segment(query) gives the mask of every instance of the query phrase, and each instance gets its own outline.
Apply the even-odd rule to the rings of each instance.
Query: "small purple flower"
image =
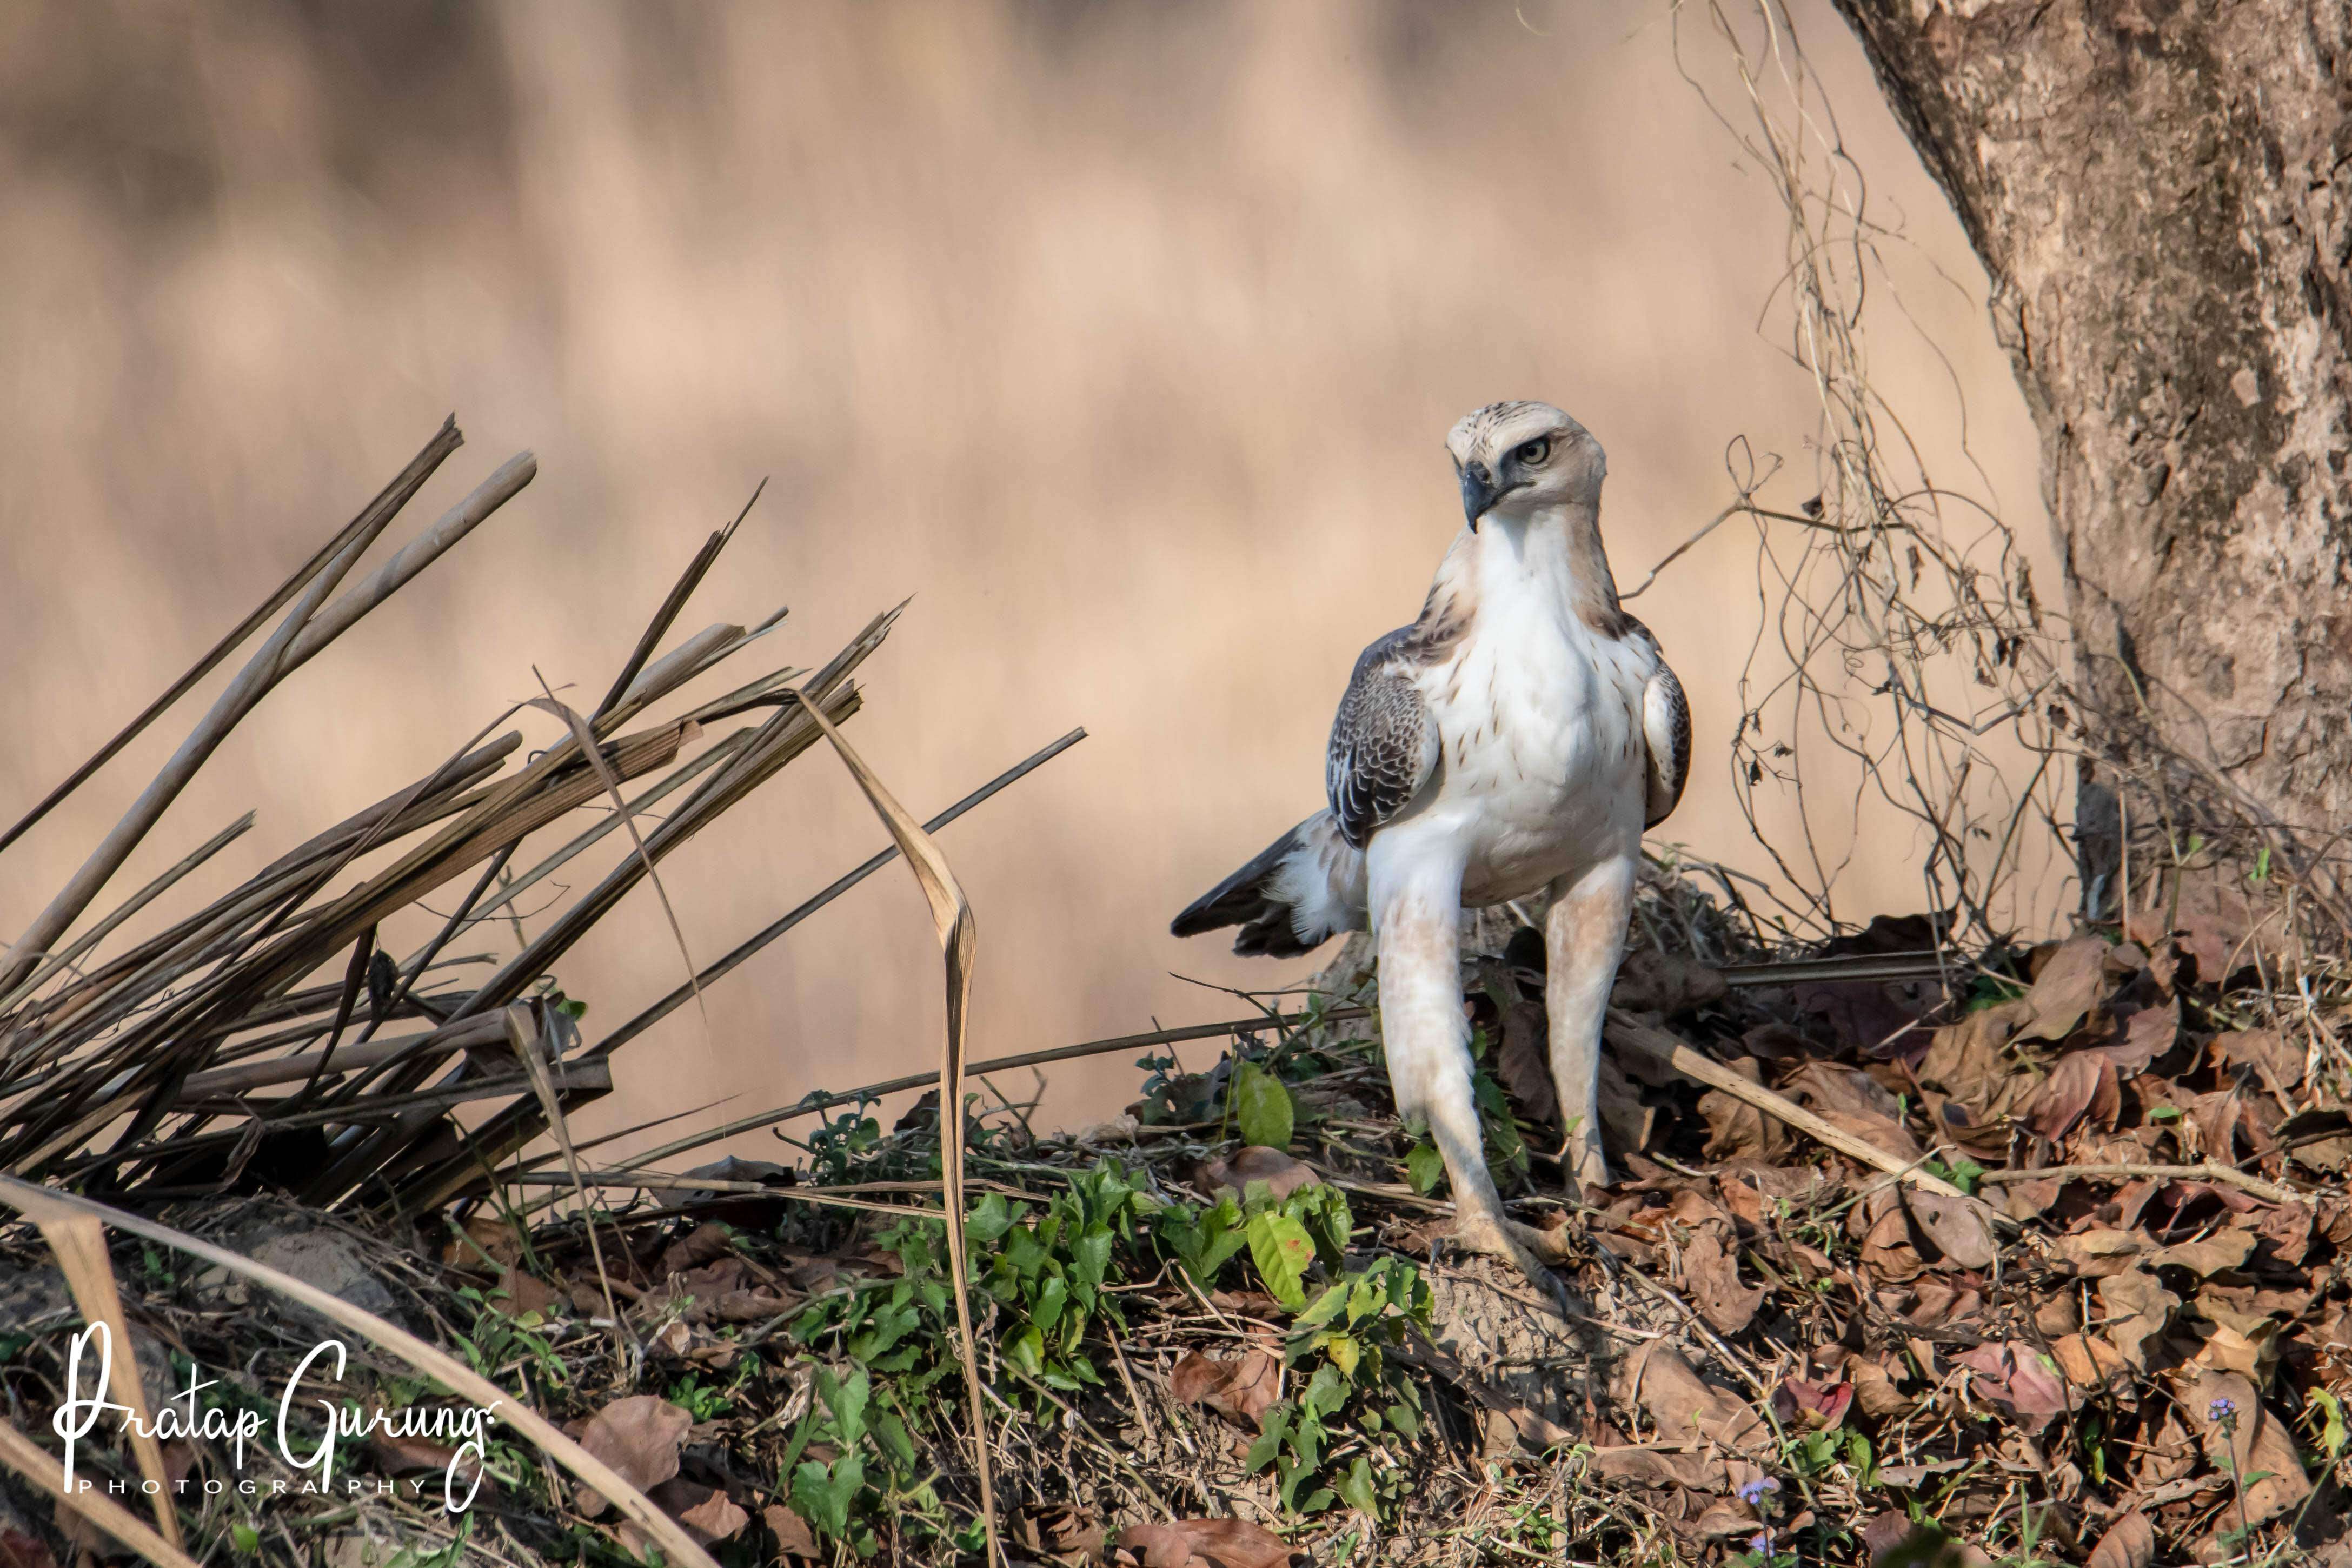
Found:
[[[1761,1557],[1769,1557],[1771,1550],[1771,1535],[1767,1531],[1755,1536],[1748,1544],[1748,1551]]]
[[[2209,1411],[2209,1419],[2217,1424],[2230,1420],[2237,1415],[2238,1408],[2234,1401],[2227,1396],[2220,1396],[2211,1400]]]
[[[1740,1484],[1737,1493],[1741,1501],[1752,1507],[1760,1507],[1768,1495],[1780,1490],[1780,1482],[1769,1478],[1761,1477]]]

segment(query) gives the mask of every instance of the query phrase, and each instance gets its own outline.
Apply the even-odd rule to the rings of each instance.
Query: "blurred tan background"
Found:
[[[1236,1015],[1237,1003],[1175,977],[1266,987],[1307,973],[1168,938],[1169,915],[1319,802],[1324,734],[1357,650],[1412,614],[1460,514],[1441,436],[1462,412],[1501,396],[1543,396],[1582,418],[1611,453],[1604,530],[1626,584],[1731,498],[1723,453],[1737,436],[1791,459],[1779,505],[1811,494],[1811,388],[1783,352],[1781,208],[1680,72],[1665,0],[1149,5],[1011,0],[875,5],[31,4],[0,11],[0,597],[10,679],[0,689],[0,816],[13,819],[357,508],[454,409],[470,441],[394,531],[401,538],[521,447],[543,465],[523,497],[247,721],[118,884],[125,890],[251,804],[262,820],[213,886],[430,767],[543,671],[598,695],[675,572],[764,474],[770,489],[684,625],[793,608],[778,656],[814,664],[879,607],[916,595],[868,679],[856,742],[918,813],[929,814],[1075,723],[1093,738],[944,836],[982,922],[975,1056]],[[932,1062],[937,958],[916,889],[895,868],[792,935],[624,1055],[599,1126],[730,1097],[730,1115]],[[1792,7],[1885,221],[1896,284],[1873,315],[1874,371],[1943,479],[1980,495],[2045,551],[2030,424],[1982,312],[1983,278],[1825,3]],[[878,847],[883,835],[835,763],[816,755],[667,863],[665,879],[704,962]],[[1663,837],[1760,870],[1728,785],[1732,683],[1760,623],[1752,530],[1723,528],[1638,603],[1692,693],[1697,732],[1693,786]],[[183,733],[215,681],[0,866],[0,924],[13,936]],[[593,1035],[678,979],[678,957],[644,891],[562,969]],[[1919,907],[1914,840],[1899,823],[1840,882],[1841,916]],[[1138,1076],[1118,1058],[1055,1075],[1043,1119],[1066,1124],[1115,1114]],[[1720,46],[1686,18],[1681,68],[1731,92]],[[503,925],[459,946],[506,949]]]

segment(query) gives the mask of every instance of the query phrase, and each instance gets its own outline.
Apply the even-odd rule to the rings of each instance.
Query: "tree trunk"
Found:
[[[1833,0],[1860,38],[1909,138],[1954,205],[1994,283],[1990,311],[2042,435],[2043,487],[2065,570],[2087,763],[2078,801],[2085,888],[2116,870],[2116,790],[2121,786],[2137,858],[2144,827],[2179,846],[2195,832],[2242,857],[2266,843],[2312,894],[2340,903],[2352,797],[2352,505],[2346,489],[2352,448],[2352,0]]]

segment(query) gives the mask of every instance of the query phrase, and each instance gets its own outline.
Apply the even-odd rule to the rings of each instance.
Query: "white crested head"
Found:
[[[1555,406],[1537,401],[1511,401],[1489,405],[1465,417],[1450,431],[1446,444],[1459,475],[1465,514],[1473,530],[1489,513],[1521,518],[1554,505],[1597,506],[1606,470],[1606,457],[1600,444],[1580,424]]]

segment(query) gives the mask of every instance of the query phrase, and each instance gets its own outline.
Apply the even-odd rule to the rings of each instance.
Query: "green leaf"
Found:
[[[1360,1344],[1350,1335],[1342,1333],[1331,1337],[1324,1347],[1332,1363],[1343,1376],[1352,1380],[1361,1359],[1362,1352]]]
[[[1303,1226],[1288,1215],[1263,1210],[1250,1217],[1247,1227],[1248,1245],[1257,1269],[1270,1294],[1286,1309],[1295,1310],[1304,1305],[1303,1277],[1315,1255],[1314,1241]]]
[[[1369,1515],[1376,1514],[1376,1500],[1368,1458],[1360,1454],[1344,1475],[1336,1479],[1335,1488],[1341,1498],[1360,1512]]]
[[[866,1433],[866,1414],[871,1394],[870,1377],[862,1366],[852,1373],[846,1380],[837,1378],[827,1369],[819,1368],[817,1374],[818,1390],[833,1416],[835,1426],[845,1446],[854,1446]]]
[[[1420,1433],[1420,1415],[1407,1405],[1401,1403],[1389,1406],[1384,1413],[1387,1422],[1409,1439],[1418,1439]]]
[[[1052,1276],[1045,1280],[1030,1312],[1031,1320],[1041,1333],[1051,1331],[1059,1319],[1067,1299],[1067,1287],[1059,1276]]]
[[[1307,1310],[1297,1318],[1295,1326],[1302,1330],[1317,1328],[1331,1321],[1344,1308],[1349,1306],[1353,1291],[1360,1291],[1360,1283],[1353,1287],[1344,1281],[1327,1288]]]
[[[1295,1107],[1288,1089],[1276,1075],[1256,1064],[1244,1065],[1237,1074],[1233,1091],[1233,1106],[1236,1126],[1245,1143],[1286,1151],[1295,1128]]]
[[[1244,1461],[1246,1473],[1254,1474],[1274,1463],[1288,1433],[1291,1413],[1287,1403],[1271,1407],[1263,1418],[1260,1434],[1248,1449]]]
[[[1415,1146],[1405,1157],[1406,1173],[1409,1184],[1415,1193],[1425,1196],[1435,1190],[1445,1175],[1443,1155],[1432,1143],[1423,1142]]]
[[[1001,1194],[992,1192],[984,1194],[973,1207],[965,1223],[965,1236],[968,1245],[991,1246],[1004,1235],[1013,1222],[1012,1209]]]
[[[1300,1401],[1302,1409],[1316,1415],[1328,1415],[1336,1412],[1345,1401],[1349,1391],[1349,1378],[1334,1364],[1328,1363],[1317,1370]]]
[[[870,1426],[881,1447],[903,1468],[910,1468],[918,1458],[917,1450],[903,1423],[895,1415],[887,1411],[876,1411],[870,1418]]]
[[[2347,1439],[2347,1426],[2342,1404],[2336,1395],[2323,1388],[2314,1388],[2310,1396],[2324,1413],[2324,1424],[2320,1444],[2332,1461],[2343,1452]]]
[[[257,1552],[260,1538],[257,1530],[252,1526],[242,1522],[233,1523],[230,1531],[233,1543],[239,1553],[250,1555]]]
[[[814,1461],[803,1462],[793,1474],[791,1498],[795,1510],[824,1532],[835,1537],[846,1535],[850,1506],[864,1481],[862,1460],[856,1453],[846,1453],[829,1466]]]

